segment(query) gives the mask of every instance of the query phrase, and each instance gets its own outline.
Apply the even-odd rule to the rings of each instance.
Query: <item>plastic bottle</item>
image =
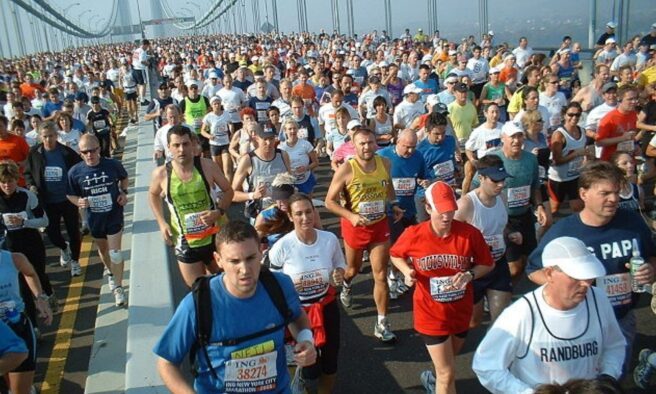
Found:
[[[646,291],[645,285],[638,284],[634,277],[635,274],[640,267],[645,264],[645,260],[641,257],[639,249],[635,238],[633,241],[632,256],[630,260],[630,267],[631,281],[632,291],[636,293],[642,293]]]

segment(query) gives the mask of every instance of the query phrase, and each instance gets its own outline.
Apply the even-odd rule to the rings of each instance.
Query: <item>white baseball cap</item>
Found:
[[[361,127],[362,126],[360,121],[358,120],[352,120],[347,123],[347,130],[351,130],[357,127]]]
[[[432,94],[428,96],[427,95],[426,100],[427,104],[429,104],[432,106],[437,105],[435,104],[439,103],[439,98],[437,94]]]
[[[512,121],[507,121],[502,127],[502,134],[508,136],[512,136],[518,133],[524,133],[524,131],[519,124]]]
[[[412,93],[420,94],[423,90],[417,86],[413,83],[406,85],[403,91],[403,95],[406,95]]]
[[[562,272],[574,279],[581,280],[588,280],[598,278],[606,275],[606,270],[602,263],[588,250],[586,246],[581,240],[571,237],[559,237],[549,242],[544,248],[542,255],[542,262],[544,267],[558,266]]]
[[[210,100],[209,100],[211,105],[212,104],[217,101],[220,102],[222,102],[221,98],[218,96],[212,96]]]
[[[617,23],[613,21],[609,21],[606,25],[608,27],[614,29],[617,27]]]
[[[194,85],[200,88],[201,84],[198,80],[191,79],[187,81],[186,84],[187,87],[190,87]]]

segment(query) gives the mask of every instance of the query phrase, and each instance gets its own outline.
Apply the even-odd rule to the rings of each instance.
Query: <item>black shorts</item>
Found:
[[[447,341],[451,335],[463,339],[467,338],[468,330],[463,332],[455,334],[449,335],[430,335],[419,333],[420,337],[423,339],[425,346],[432,346],[441,344]]]
[[[126,100],[131,101],[136,101],[138,98],[138,93],[136,92],[130,92],[132,93],[127,93],[123,94],[125,95]]]
[[[511,277],[507,261],[504,256],[497,261],[496,260],[494,269],[484,276],[473,281],[474,299],[474,304],[480,302],[488,289],[512,293],[512,286]]]
[[[36,339],[33,325],[29,318],[23,313],[20,321],[16,323],[7,325],[14,331],[14,333],[24,341],[28,350],[28,357],[15,369],[10,372],[31,372],[36,370]]]
[[[318,348],[317,363],[302,369],[302,375],[304,379],[317,379],[322,374],[331,375],[337,373],[338,361],[338,355],[340,343],[340,315],[337,301],[336,300],[324,306],[323,312],[324,322],[324,327],[326,334],[326,342],[322,347]]]
[[[145,83],[144,70],[138,70],[134,69],[133,72],[133,76],[138,86],[139,85],[145,85]]]
[[[203,262],[205,265],[209,265],[213,258],[213,252],[215,251],[214,244],[214,237],[212,237],[212,241],[210,244],[203,246],[194,248],[190,246],[185,238],[181,237],[180,241],[175,248],[175,255],[178,262],[186,264],[191,264],[199,262]]]
[[[210,144],[209,146],[210,150],[212,156],[221,156],[222,153],[229,153],[229,144],[223,145],[214,145]]]
[[[113,235],[122,231],[124,224],[123,207],[113,209],[108,213],[99,214],[89,213],[88,216],[88,223],[90,232],[93,238],[98,239],[106,239],[108,235]]]
[[[535,249],[537,245],[535,223],[536,223],[536,219],[531,208],[529,208],[526,213],[518,216],[508,216],[508,226],[511,231],[517,231],[521,233],[523,238],[523,243],[519,245],[508,241],[506,252],[506,258],[508,262],[513,262],[518,260],[523,256],[527,256]]]
[[[568,181],[560,182],[549,179],[548,182],[548,190],[550,199],[552,199],[560,203],[564,202],[566,199],[570,201],[579,199],[578,186],[578,178]]]

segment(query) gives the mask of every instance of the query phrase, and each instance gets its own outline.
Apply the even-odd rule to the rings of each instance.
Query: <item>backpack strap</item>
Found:
[[[291,322],[293,313],[288,306],[282,289],[278,281],[268,267],[262,266],[260,271],[259,278],[260,283],[262,283],[264,287],[279,313],[283,317],[285,326]]]
[[[197,352],[199,347],[214,378],[218,380],[218,376],[211,363],[207,350],[207,345],[209,344],[212,330],[212,322],[213,318],[212,311],[212,305],[210,285],[210,280],[215,276],[203,276],[196,279],[192,287],[192,293],[193,295],[197,329],[197,339],[190,352],[190,359],[192,366],[192,372],[197,371],[194,366]]]

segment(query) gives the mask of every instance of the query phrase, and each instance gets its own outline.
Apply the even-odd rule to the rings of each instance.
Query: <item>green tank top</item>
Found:
[[[203,118],[207,112],[207,108],[205,100],[202,96],[199,96],[198,102],[194,103],[189,98],[185,98],[185,111],[184,116],[186,124],[193,126],[194,130],[197,134],[200,134],[202,123]]]
[[[505,91],[505,84],[501,83],[499,83],[497,87],[495,87],[491,84],[489,83],[485,86],[487,86],[487,93],[486,97],[483,98],[489,100],[494,100],[499,98],[504,97]]]
[[[195,157],[193,174],[191,180],[183,182],[173,170],[170,162],[166,164],[168,184],[167,188],[166,199],[171,215],[171,227],[176,239],[176,246],[181,246],[184,239],[190,247],[195,248],[209,245],[212,241],[213,235],[219,230],[216,223],[212,226],[208,226],[201,221],[200,213],[207,210],[214,209],[214,203],[211,197],[209,186],[203,176],[200,158]]]

